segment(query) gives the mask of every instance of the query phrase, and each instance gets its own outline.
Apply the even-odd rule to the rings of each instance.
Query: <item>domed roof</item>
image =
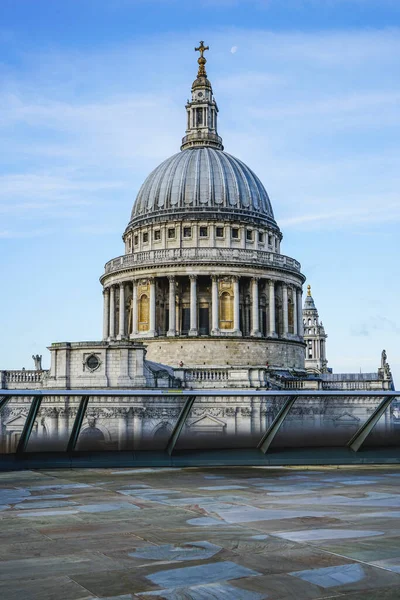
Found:
[[[238,216],[251,216],[257,220],[268,221],[277,228],[268,194],[259,179],[242,161],[221,150],[208,147],[195,147],[177,153],[160,164],[146,179],[139,192],[132,210],[131,221],[138,221],[158,213],[204,212],[217,211],[224,213],[230,212]]]
[[[178,218],[201,219],[216,219],[225,218],[231,220],[264,223],[279,231],[267,193],[261,182],[251,169],[238,159],[225,152],[217,128],[218,107],[215,100],[210,82],[206,77],[204,52],[209,48],[201,41],[196,51],[200,52],[198,78],[192,83],[192,99],[186,103],[187,121],[186,134],[182,140],[181,151],[166,160],[155,169],[147,178],[140,189],[133,208],[128,228],[153,218],[166,220]]]

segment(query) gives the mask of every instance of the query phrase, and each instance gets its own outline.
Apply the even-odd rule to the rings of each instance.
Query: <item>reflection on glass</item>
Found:
[[[368,449],[368,448],[392,446],[400,446],[400,399],[395,399],[381,417],[363,444],[363,448]]]
[[[22,434],[26,419],[28,415],[32,401],[32,397],[20,397],[18,398],[10,399],[2,408],[0,412],[0,453],[7,454],[15,452]]]
[[[270,449],[313,447],[344,447],[350,439],[365,422],[381,402],[382,397],[329,396],[325,397],[299,397],[293,406],[273,441]]]
[[[171,396],[107,397],[90,397],[77,442],[75,450],[100,452],[105,451],[165,451],[188,396],[177,395]],[[175,451],[227,448],[255,448],[276,417],[289,396],[245,397],[226,396],[216,397],[198,396],[188,414],[175,447]],[[344,447],[354,434],[366,421],[381,402],[383,397],[334,397],[315,396],[297,398],[271,445],[270,449],[340,446]],[[65,452],[70,438],[81,401],[81,397],[57,397],[44,397],[34,423],[31,435],[25,452]],[[31,397],[14,397],[0,410],[0,453],[15,453],[31,406]],[[399,445],[400,433],[400,400],[394,400],[368,437],[362,448],[394,445]]]

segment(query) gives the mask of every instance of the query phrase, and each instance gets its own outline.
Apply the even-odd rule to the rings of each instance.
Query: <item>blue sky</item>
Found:
[[[400,185],[400,3],[396,0],[197,0],[67,0],[2,0],[0,22],[0,229],[1,325],[0,368],[32,368],[32,353],[44,354],[44,367],[49,365],[46,347],[53,341],[99,340],[102,326],[102,294],[98,279],[107,260],[123,253],[122,236],[138,189],[149,172],[164,159],[178,151],[185,124],[184,105],[197,69],[194,47],[201,38],[210,46],[207,65],[220,111],[219,130],[227,151],[245,161],[260,177],[270,195],[276,217],[284,235],[282,252],[300,260],[329,337],[327,347],[329,365],[336,371],[370,371],[378,368],[381,350],[385,347],[398,385],[400,380],[399,255]]]

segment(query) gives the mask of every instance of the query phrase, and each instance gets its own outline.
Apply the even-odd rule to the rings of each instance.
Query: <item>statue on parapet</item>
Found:
[[[32,358],[34,362],[36,371],[37,370],[40,371],[42,370],[42,355],[38,355],[38,354],[36,355],[32,355]]]
[[[387,362],[387,354],[385,350],[386,349],[383,349],[381,355],[381,368],[385,368],[385,366]]]

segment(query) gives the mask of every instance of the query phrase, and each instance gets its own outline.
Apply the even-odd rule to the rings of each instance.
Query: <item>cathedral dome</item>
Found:
[[[174,155],[163,162],[147,177],[138,194],[131,215],[131,225],[144,219],[169,214],[172,218],[182,212],[194,214],[192,218],[198,213],[200,219],[206,213],[217,212],[220,218],[229,213],[239,221],[243,217],[265,222],[277,228],[268,195],[262,183],[250,168],[237,158],[217,148],[200,146],[186,149]]]

